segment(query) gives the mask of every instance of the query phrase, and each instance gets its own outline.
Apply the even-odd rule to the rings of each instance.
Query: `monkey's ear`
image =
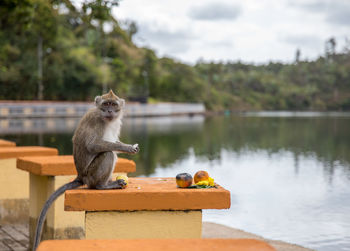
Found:
[[[121,98],[119,98],[119,103],[120,107],[124,107],[125,105],[125,100]]]
[[[102,97],[100,96],[96,96],[95,99],[95,105],[100,105],[101,101],[102,101]]]

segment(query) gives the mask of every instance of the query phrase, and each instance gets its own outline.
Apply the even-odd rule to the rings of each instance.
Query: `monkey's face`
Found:
[[[124,106],[124,100],[107,100],[103,102],[102,103],[100,109],[102,113],[103,118],[106,120],[111,121],[119,117],[122,111],[122,109]]]
[[[97,109],[98,107],[101,112],[101,115],[104,120],[111,121],[119,117],[121,114],[123,110],[125,102],[124,99],[116,98],[118,99],[109,99],[105,100],[101,99],[100,102],[96,102]]]
[[[124,106],[125,104],[125,100],[120,98],[114,94],[112,90],[110,90],[110,92],[101,96],[96,96],[95,101],[96,106],[101,112],[102,119],[109,121],[111,121],[115,119],[120,117],[123,111]]]

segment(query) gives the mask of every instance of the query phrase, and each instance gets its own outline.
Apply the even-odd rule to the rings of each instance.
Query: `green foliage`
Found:
[[[245,65],[239,62],[235,63],[218,64],[199,62],[195,67],[203,80],[216,89],[211,91],[215,96],[214,100],[208,99],[206,104],[209,108],[214,109],[215,100],[219,99],[219,108],[224,108],[234,110],[302,110],[348,110],[347,103],[350,97],[350,79],[349,75],[350,65],[350,54],[348,50],[345,50],[339,54],[333,53],[331,59],[322,57],[314,61],[304,61],[293,64],[270,63],[266,65],[254,66],[256,65]],[[233,99],[231,102],[224,102],[228,92]]]
[[[335,52],[336,41],[333,37],[327,41],[325,55],[313,61],[300,61],[300,55],[292,65],[273,62],[262,65],[245,64],[241,62],[218,63],[199,61],[194,67],[169,58],[158,58],[153,50],[146,48],[139,48],[131,41],[137,30],[137,25],[132,21],[124,22],[124,30],[120,27],[119,22],[112,16],[111,8],[119,4],[119,0],[92,0],[84,1],[81,9],[77,9],[70,0],[5,0],[0,2],[0,89],[0,99],[36,99],[38,92],[38,50],[39,40],[43,39],[43,72],[44,98],[54,100],[90,100],[104,89],[113,88],[120,96],[133,98],[141,97],[155,101],[192,102],[202,102],[211,110],[350,110],[350,49],[346,48],[341,52]],[[108,33],[103,29],[106,25],[110,26]]]

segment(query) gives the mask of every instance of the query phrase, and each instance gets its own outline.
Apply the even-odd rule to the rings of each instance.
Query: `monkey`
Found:
[[[139,152],[139,148],[138,144],[131,145],[120,142],[119,137],[125,104],[125,100],[116,96],[111,89],[107,94],[95,97],[95,107],[91,108],[82,118],[78,124],[72,139],[73,143],[73,153],[74,161],[77,172],[77,177],[73,181],[66,184],[57,189],[49,198],[44,205],[38,219],[33,244],[32,250],[35,251],[40,243],[43,225],[48,210],[53,202],[62,194],[67,190],[77,188],[85,184],[90,189],[123,189],[126,185],[125,181],[121,179],[112,182],[112,175],[117,159],[117,153],[124,153],[135,154]]]

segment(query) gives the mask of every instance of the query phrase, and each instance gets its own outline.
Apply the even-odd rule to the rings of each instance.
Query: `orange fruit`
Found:
[[[195,173],[194,178],[194,183],[198,183],[200,181],[205,181],[209,179],[209,175],[208,172],[204,171],[199,171]]]
[[[186,173],[179,173],[181,174],[176,175],[176,180],[177,186],[181,188],[185,188],[191,186],[192,184],[192,176],[190,174]]]

